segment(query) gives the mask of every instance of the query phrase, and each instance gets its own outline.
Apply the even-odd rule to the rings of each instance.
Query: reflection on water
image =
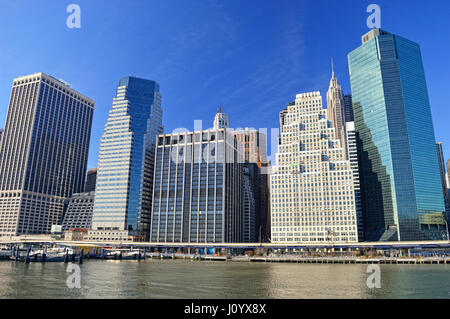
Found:
[[[321,298],[450,298],[450,267],[446,265],[381,265],[381,289],[370,289],[366,287],[367,273],[367,265],[341,264],[302,264],[215,262],[146,260],[142,261],[86,261],[81,267],[81,289],[67,289],[66,281],[70,273],[66,273],[67,265],[62,263],[30,264],[8,262],[0,262],[0,298],[201,298]]]

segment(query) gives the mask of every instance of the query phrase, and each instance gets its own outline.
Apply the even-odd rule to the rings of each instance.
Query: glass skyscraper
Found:
[[[430,106],[420,48],[418,44],[399,36],[378,29],[374,29],[362,37],[362,45],[348,55],[355,124],[358,135],[364,226],[366,240],[370,241],[442,239],[445,233],[445,226],[443,216],[444,206]]]
[[[94,105],[94,101],[74,90],[67,84],[42,72],[14,79],[4,133],[0,145],[0,236],[49,233],[52,225],[61,224],[65,201],[73,194],[83,191],[87,163]]]
[[[148,240],[151,204],[153,167],[156,136],[163,132],[160,88],[158,83],[154,81],[132,77],[125,77],[120,80],[101,142],[92,229],[89,235],[91,239],[122,239],[132,237],[136,240]]]

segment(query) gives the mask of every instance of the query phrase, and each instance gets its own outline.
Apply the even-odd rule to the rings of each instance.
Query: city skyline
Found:
[[[344,1],[288,0],[271,1],[249,0],[132,0],[0,1],[0,247],[0,300],[47,300],[114,300],[111,307],[99,305],[102,312],[133,300],[147,300],[150,309],[161,309],[173,317],[236,318],[242,317],[281,318],[299,309],[306,300],[373,299],[450,299],[450,148],[448,76],[450,72],[448,24],[449,1],[348,0]]]
[[[440,163],[442,168],[445,158],[441,142],[436,140],[423,61],[419,43],[375,27],[361,37],[363,43],[348,51],[348,73],[352,90],[347,91],[341,86],[332,61],[326,108],[322,104],[321,90],[296,89],[296,101],[284,103],[287,107],[280,112],[280,130],[271,126],[269,143],[262,143],[262,148],[271,143],[269,157],[273,164],[271,183],[275,189],[272,195],[272,228],[275,241],[304,241],[325,240],[332,233],[337,235],[341,241],[357,241],[363,228],[369,240],[425,239],[425,227],[437,226],[438,233],[432,235],[433,239],[441,237],[442,223],[436,214],[444,211],[442,192],[447,196],[444,172],[439,173],[435,142],[440,143]],[[125,75],[120,79],[100,144],[96,193],[91,232],[94,239],[115,234],[103,232],[122,232],[121,236],[146,241],[149,237],[152,209],[153,165],[163,159],[155,160],[156,135],[170,136],[180,133],[163,128],[162,91],[155,78]],[[253,187],[247,166],[243,176],[246,183],[238,186],[246,190],[247,220],[252,238],[256,238]],[[12,144],[12,130],[22,130],[11,116],[17,116],[14,87],[23,84],[20,77],[14,82],[5,134],[10,141],[3,139],[2,146]],[[259,143],[253,138],[252,144],[247,133],[234,134],[238,144],[254,148],[252,161],[267,172],[266,163],[262,163],[258,153]],[[229,129],[234,107],[227,108],[225,113],[220,105],[214,120],[214,129]],[[361,213],[350,210],[345,206],[355,206],[359,185],[355,172],[356,149],[358,155],[364,228],[360,227]],[[297,197],[294,188],[306,186],[306,196],[317,202],[311,224],[311,213],[303,215],[312,206]],[[319,177],[326,193],[308,193],[308,179]],[[253,127],[249,123],[256,118],[250,115],[260,108],[256,107],[240,112],[247,121],[242,127]],[[267,129],[262,124],[269,116],[263,112],[255,117],[260,120],[254,127],[259,128],[268,136]],[[76,92],[68,81],[50,77],[70,92]],[[354,118],[353,136],[347,135],[345,123]],[[328,190],[330,177],[338,181],[339,190]],[[170,122],[181,123],[186,119],[178,115],[169,114]],[[82,186],[60,195],[67,198],[82,191]],[[194,130],[184,129],[196,133],[205,130],[194,120]],[[181,114],[186,108],[195,113],[196,108],[181,105],[176,111]],[[291,193],[277,196],[286,185]],[[352,164],[350,158],[348,143],[352,143]],[[8,178],[14,174],[7,170],[2,179]],[[98,143],[94,137],[87,142],[87,151],[90,143]],[[244,85],[237,90],[252,90]],[[79,185],[79,172],[74,177]],[[48,232],[48,224],[40,232]],[[179,130],[183,124],[173,124]],[[162,205],[161,215],[167,213]],[[313,137],[305,135],[305,128]],[[202,119],[209,111],[204,109]],[[338,229],[335,220],[341,220]],[[237,125],[236,133],[243,130]],[[296,175],[287,179],[286,174]],[[297,172],[288,172],[289,167]],[[343,193],[345,202],[340,202]],[[51,179],[48,183],[53,188]]]
[[[56,59],[52,50],[41,50],[31,55],[25,54],[21,42],[5,33],[6,41],[0,45],[5,57],[0,63],[3,73],[0,79],[0,127],[4,127],[11,81],[21,74],[43,71],[71,82],[74,89],[84,92],[97,102],[94,120],[88,168],[96,167],[101,135],[107,118],[113,86],[123,76],[134,75],[155,80],[161,84],[166,106],[163,124],[168,134],[178,127],[193,128],[194,119],[210,120],[219,105],[228,113],[235,127],[276,128],[279,108],[289,102],[289,97],[303,91],[320,91],[325,97],[330,73],[330,58],[334,58],[335,72],[346,95],[350,93],[346,54],[357,45],[360,35],[366,33],[367,6],[370,2],[357,2],[346,5],[330,3],[316,4],[309,2],[277,5],[265,4],[257,12],[253,12],[251,1],[238,7],[235,2],[221,3],[212,1],[207,4],[194,3],[188,5],[181,3],[176,7],[158,3],[148,11],[148,5],[136,2],[128,4],[131,13],[120,12],[105,5],[79,1],[82,12],[82,26],[80,30],[70,30],[65,25],[65,4],[50,4],[44,9],[62,13],[53,15],[44,23],[30,29],[25,26],[17,26],[16,32],[39,48],[44,44],[60,53],[61,49],[79,53],[84,44],[93,45],[98,53],[74,54],[63,53],[61,60]],[[444,76],[450,72],[450,63],[445,57],[449,44],[445,41],[434,41],[427,36],[432,32],[439,38],[445,38],[445,20],[439,16],[449,4],[432,4],[423,8],[419,5],[378,1],[382,11],[382,27],[421,44],[429,90],[437,140],[443,143],[445,160],[450,158],[450,136],[447,132],[445,119],[447,95]],[[43,9],[31,2],[5,3],[7,8],[1,12],[25,12],[28,23],[34,23]],[[169,30],[167,38],[163,38],[152,29],[154,22],[144,18],[144,12]],[[359,17],[336,23],[322,18],[331,16],[332,13]],[[44,36],[44,43],[36,43],[33,36],[42,31],[48,32],[58,40],[53,42]],[[170,12],[181,21],[170,27],[163,21]],[[195,10],[209,17],[201,23],[189,17]],[[249,26],[269,11],[273,11],[273,19]],[[133,61],[123,60],[127,49],[137,53]],[[124,41],[124,48],[110,49],[116,39]],[[112,22],[105,22],[105,15],[121,20],[120,26]],[[0,23],[6,29],[13,22],[6,16]],[[163,47],[157,51],[148,49],[159,40]],[[138,27],[149,34],[141,32],[127,38],[128,34]],[[426,18],[427,24],[403,23]],[[430,12],[438,15],[432,22],[425,16]],[[332,28],[338,28],[340,36],[335,38]],[[187,26],[187,31],[175,29],[182,24]],[[215,54],[222,51],[227,45],[227,54]],[[247,20],[241,21],[241,14],[246,14]],[[268,152],[272,142],[268,138]],[[244,111],[251,116],[241,116]],[[213,60],[204,57],[217,56]],[[100,38],[91,36],[105,34]],[[308,13],[315,13],[309,18]],[[157,18],[155,12],[162,16]]]

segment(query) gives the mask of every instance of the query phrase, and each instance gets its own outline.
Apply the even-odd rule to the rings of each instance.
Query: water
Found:
[[[271,263],[206,262],[178,260],[112,261],[90,260],[81,265],[81,289],[68,289],[66,281],[70,273],[66,272],[68,265],[63,263],[32,263],[28,265],[8,261],[0,262],[0,298],[180,298],[211,299],[286,298],[290,299],[299,298],[450,298],[450,265],[381,265],[381,289],[367,289],[367,265],[349,264],[293,264]]]

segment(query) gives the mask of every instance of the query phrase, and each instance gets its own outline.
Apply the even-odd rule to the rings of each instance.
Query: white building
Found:
[[[353,172],[353,176],[355,196],[355,207],[357,216],[357,220],[358,232],[359,241],[363,241],[364,237],[363,224],[362,208],[361,197],[361,193],[359,171],[358,157],[357,142],[357,132],[355,131],[355,127],[354,122],[346,122],[347,149],[348,159],[349,159],[351,168]]]
[[[353,179],[353,172],[338,139],[335,135],[335,131],[327,117],[327,112],[322,107],[322,98],[319,92],[312,92],[297,95],[295,102],[289,104],[280,114],[281,129],[279,146],[276,161],[271,178],[271,216],[272,242],[357,242],[358,240]]]

